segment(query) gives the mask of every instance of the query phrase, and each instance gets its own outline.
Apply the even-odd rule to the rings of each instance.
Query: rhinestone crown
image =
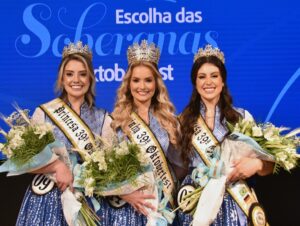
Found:
[[[84,55],[90,59],[92,59],[92,53],[88,45],[82,45],[84,44],[80,41],[79,40],[76,44],[71,42],[70,41],[69,45],[64,47],[62,55],[63,58],[69,55],[79,53],[83,55]]]
[[[201,57],[215,56],[216,57],[223,62],[223,64],[225,63],[225,59],[224,54],[218,47],[214,48],[212,45],[208,44],[208,46],[207,44],[203,50],[203,48],[199,48],[198,52],[194,55],[194,62]]]
[[[127,57],[128,63],[129,65],[136,62],[145,61],[153,63],[158,64],[159,59],[160,55],[160,51],[159,48],[156,48],[154,43],[152,43],[148,45],[147,40],[142,40],[141,44],[135,43],[133,45],[128,47],[127,53]]]

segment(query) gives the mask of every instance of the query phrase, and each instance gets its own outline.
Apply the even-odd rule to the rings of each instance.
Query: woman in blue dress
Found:
[[[112,114],[113,119],[112,126],[120,137],[129,137],[132,142],[136,142],[133,133],[133,127],[136,132],[146,129],[145,137],[150,137],[157,142],[156,150],[159,149],[162,151],[153,153],[152,157],[147,156],[153,167],[155,178],[157,181],[161,180],[167,185],[173,186],[171,190],[164,186],[163,196],[172,196],[175,190],[176,180],[174,171],[178,172],[182,172],[181,168],[183,167],[179,152],[175,148],[179,135],[179,126],[174,111],[174,107],[170,100],[161,75],[158,70],[157,64],[159,59],[159,50],[152,44],[148,44],[145,40],[140,44],[135,44],[128,48],[127,55],[129,66],[118,92],[114,110]],[[119,225],[142,226],[147,224],[147,219],[146,217],[149,213],[149,208],[154,210],[154,206],[149,203],[149,199],[156,198],[151,194],[144,194],[140,189],[130,194],[120,196],[123,200],[127,202],[124,206],[117,208],[107,206],[107,217],[103,216],[102,220],[103,225]],[[161,163],[167,167],[163,170],[159,171],[156,163]],[[139,122],[137,127],[132,126],[133,118]],[[101,205],[108,205],[106,201]],[[148,150],[154,150],[150,146]],[[161,175],[167,175],[170,177],[165,177]],[[155,161],[160,158],[162,161]],[[147,145],[148,140],[144,143]],[[139,146],[143,149],[143,145]],[[172,184],[168,179],[172,180]]]
[[[56,99],[50,103],[58,103],[65,108],[69,107],[70,114],[68,119],[64,118],[64,122],[66,122],[68,126],[72,125],[71,121],[76,119],[78,123],[85,124],[92,133],[100,135],[109,138],[112,131],[110,126],[111,120],[106,111],[95,107],[95,79],[92,62],[92,54],[90,50],[87,46],[83,46],[81,42],[74,44],[70,43],[69,46],[64,48],[63,55],[59,70],[56,86],[57,91],[60,93],[60,99]],[[72,189],[73,178],[72,169],[76,163],[81,161],[79,155],[72,151],[74,140],[70,140],[70,136],[69,131],[64,128],[60,124],[56,122],[47,113],[47,107],[39,108],[34,112],[33,119],[37,122],[48,122],[54,125],[54,134],[56,139],[65,145],[68,154],[71,161],[67,163],[66,159],[58,159],[33,173],[40,174],[53,174],[56,180],[56,184],[49,192],[36,194],[30,186],[27,190],[19,214],[16,225],[21,226],[27,226],[37,225],[44,226],[57,226],[68,225],[65,219],[62,207],[61,199],[61,195],[68,187]]]
[[[195,56],[191,72],[191,80],[193,87],[192,95],[190,99],[189,103],[183,111],[180,117],[182,137],[181,144],[185,161],[189,162],[189,173],[184,180],[182,185],[192,184],[195,185],[191,177],[191,173],[199,164],[204,163],[191,140],[194,134],[194,126],[201,115],[204,120],[205,126],[201,129],[207,128],[207,132],[212,134],[218,142],[221,142],[229,132],[225,122],[235,124],[240,118],[253,119],[249,112],[243,109],[233,107],[231,97],[227,85],[227,74],[226,72],[224,54],[217,48],[207,45],[204,50],[201,48]],[[234,169],[227,178],[227,182],[230,183],[241,179],[244,180],[256,174],[261,175],[265,175],[271,173],[273,169],[273,164],[256,158],[252,158],[244,157],[234,163]],[[228,192],[225,192],[222,204],[216,218],[211,225],[224,225],[229,226],[248,225],[248,219],[237,203]],[[193,218],[190,214],[179,211],[179,217],[180,225],[187,226],[191,224]]]

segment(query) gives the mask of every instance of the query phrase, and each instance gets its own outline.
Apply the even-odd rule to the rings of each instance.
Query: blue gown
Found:
[[[110,206],[107,200],[103,199],[101,203],[100,216],[102,225],[105,226],[145,226],[147,222],[147,218],[143,215],[138,213],[131,205],[127,203],[122,207],[118,209]],[[161,127],[158,121],[150,111],[149,114],[149,127],[157,139],[161,146],[164,152],[167,159],[173,164],[180,166],[182,166],[182,163],[177,152],[170,144],[170,143],[167,131]],[[120,136],[123,137],[123,134],[120,130]],[[172,224],[175,225],[175,223]]]
[[[61,201],[61,191],[55,186],[51,191],[44,195],[36,195],[31,189],[31,184],[27,190],[18,216],[16,226],[31,226],[35,225],[44,226],[67,226],[63,213]],[[80,117],[89,127],[95,134],[101,135],[103,126],[107,115],[105,110],[94,107],[89,108],[86,102],[81,107],[81,112]],[[54,130],[55,138],[66,146],[70,156],[70,159],[75,159],[75,162],[80,160],[79,156],[71,150],[72,146],[70,142],[59,128],[54,125]],[[52,122],[45,114],[45,121],[52,123]]]
[[[247,220],[247,216],[243,212],[238,205],[226,191],[225,193],[222,204],[215,220],[211,225],[214,226],[248,226]],[[217,139],[220,143],[224,138],[228,131],[226,124],[225,119],[220,123],[221,112],[218,106],[216,108],[214,127],[213,134]],[[189,184],[194,184],[191,178],[191,174],[194,168],[196,168],[199,163],[203,162],[196,150],[194,148],[194,155],[190,162],[189,167],[189,173],[183,181],[182,185]],[[184,226],[189,226],[192,221],[192,216],[181,211],[179,211],[178,214],[179,221],[179,225]],[[245,110],[238,108],[234,108],[245,118]],[[205,115],[205,108],[202,103],[201,114],[203,118]]]

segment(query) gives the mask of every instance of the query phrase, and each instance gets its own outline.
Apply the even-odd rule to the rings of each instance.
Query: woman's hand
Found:
[[[237,161],[233,162],[233,166],[232,164],[233,169],[232,171],[227,178],[228,183],[229,182],[233,182],[236,181],[240,179],[245,179],[250,177],[263,169],[263,161],[259,159],[255,158],[243,157],[245,158],[242,158]]]
[[[56,179],[56,183],[58,187],[61,191],[66,191],[64,190],[68,187],[70,187],[70,190],[73,191],[73,185],[72,187],[73,181],[73,177],[72,173],[68,167],[65,163],[59,160],[57,160],[54,165],[55,175]]]
[[[151,203],[147,202],[147,199],[155,199],[155,196],[152,194],[145,194],[140,190],[138,190],[126,195],[120,195],[121,198],[125,201],[132,205],[135,210],[140,213],[141,213],[146,216],[148,215],[148,212],[145,207],[149,208],[155,211],[156,209]]]

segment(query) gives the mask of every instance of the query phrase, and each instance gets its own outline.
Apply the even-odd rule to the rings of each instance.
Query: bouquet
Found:
[[[297,136],[300,132],[300,128],[294,130],[284,135],[280,134],[284,131],[288,131],[290,128],[282,127],[276,127],[270,123],[260,124],[256,125],[254,121],[245,120],[241,120],[235,125],[228,124],[228,127],[233,134],[243,134],[253,139],[253,144],[254,148],[262,152],[265,152],[273,157],[275,162],[274,171],[276,174],[280,168],[289,171],[297,166],[297,161],[300,156],[297,152],[297,148],[299,148],[300,144],[300,140]]]
[[[151,172],[148,162],[142,154],[138,146],[135,144],[124,141],[120,143],[115,142],[111,145],[99,137],[96,137],[96,145],[90,154],[77,149],[83,158],[84,162],[81,167],[81,173],[77,181],[78,185],[84,188],[85,194],[88,196],[92,196],[95,194],[99,196],[110,196],[115,195],[128,194],[146,185],[147,180],[148,180],[146,172]]]
[[[0,129],[0,133],[4,136],[6,141],[4,143],[0,143],[0,150],[6,155],[7,159],[0,167],[0,172],[8,172],[8,176],[18,175],[31,172],[39,169],[53,162],[58,159],[60,159],[65,162],[67,166],[71,169],[71,164],[68,153],[65,146],[55,140],[53,132],[53,126],[49,123],[45,122],[41,123],[34,122],[29,115],[29,110],[23,110],[16,106],[15,105],[16,110],[8,118],[2,115],[2,119],[9,125],[10,129],[7,133],[4,130]],[[80,193],[75,191],[76,196],[73,196],[79,201],[76,207],[80,212],[79,221],[84,223],[86,225],[94,225],[91,222],[97,221],[97,216],[87,204],[87,202]],[[51,180],[55,181],[55,177],[50,174],[46,174]],[[67,189],[62,196],[66,196],[71,191]],[[64,213],[68,210],[69,206],[65,206]],[[69,220],[69,225],[74,225]]]
[[[112,138],[112,142],[107,142],[99,136],[95,136],[95,144],[89,152],[83,150],[73,149],[78,152],[83,160],[83,164],[77,164],[74,168],[74,182],[73,186],[87,196],[91,198],[96,210],[99,208],[98,201],[92,196],[114,196],[128,194],[134,191],[154,183],[154,179],[153,174],[149,167],[146,159],[141,154],[140,150],[137,145],[124,141],[119,144],[116,138]],[[71,207],[75,205],[67,205]]]
[[[6,142],[0,144],[0,149],[4,155],[5,154],[8,159],[0,167],[0,172],[8,171],[10,175],[18,175],[36,170],[56,160],[58,156],[53,156],[51,149],[59,146],[56,142],[52,131],[53,129],[51,123],[44,123],[38,124],[33,122],[28,115],[29,111],[27,110],[22,110],[16,107],[17,111],[13,112],[8,118],[2,115],[2,119],[10,126],[10,130],[6,133],[4,130],[0,129],[0,133],[5,137]]]
[[[257,158],[275,163],[274,168],[274,173],[278,172],[280,168],[288,171],[297,166],[299,155],[296,150],[300,145],[300,141],[296,134],[300,134],[300,129],[296,129],[284,135],[280,133],[290,129],[283,127],[275,127],[272,123],[257,124],[253,121],[244,119],[233,125],[228,123],[228,127],[231,133],[223,140],[220,147],[215,147],[212,153],[211,164],[209,167],[201,163],[192,171],[192,179],[199,187],[185,196],[179,207],[184,210],[191,210],[194,215],[193,225],[208,225],[213,222],[218,212],[222,202],[226,186],[226,179],[232,170],[232,162],[244,157]]]
[[[167,221],[171,220],[165,207],[167,202],[165,199],[160,204],[160,194],[162,191],[162,184],[157,183],[154,178],[152,168],[146,156],[141,150],[138,145],[124,140],[122,142],[118,143],[116,138],[113,138],[111,144],[107,142],[100,137],[96,137],[96,145],[90,153],[78,150],[84,161],[82,165],[77,165],[76,169],[74,187],[81,188],[86,195],[92,197],[93,195],[100,196],[116,196],[129,194],[137,190],[142,190],[146,193],[153,194],[157,197],[155,200],[149,200],[153,206],[157,207],[158,211],[149,210],[147,226],[156,225],[159,221],[161,225],[167,225]],[[161,212],[167,213],[164,216]]]

